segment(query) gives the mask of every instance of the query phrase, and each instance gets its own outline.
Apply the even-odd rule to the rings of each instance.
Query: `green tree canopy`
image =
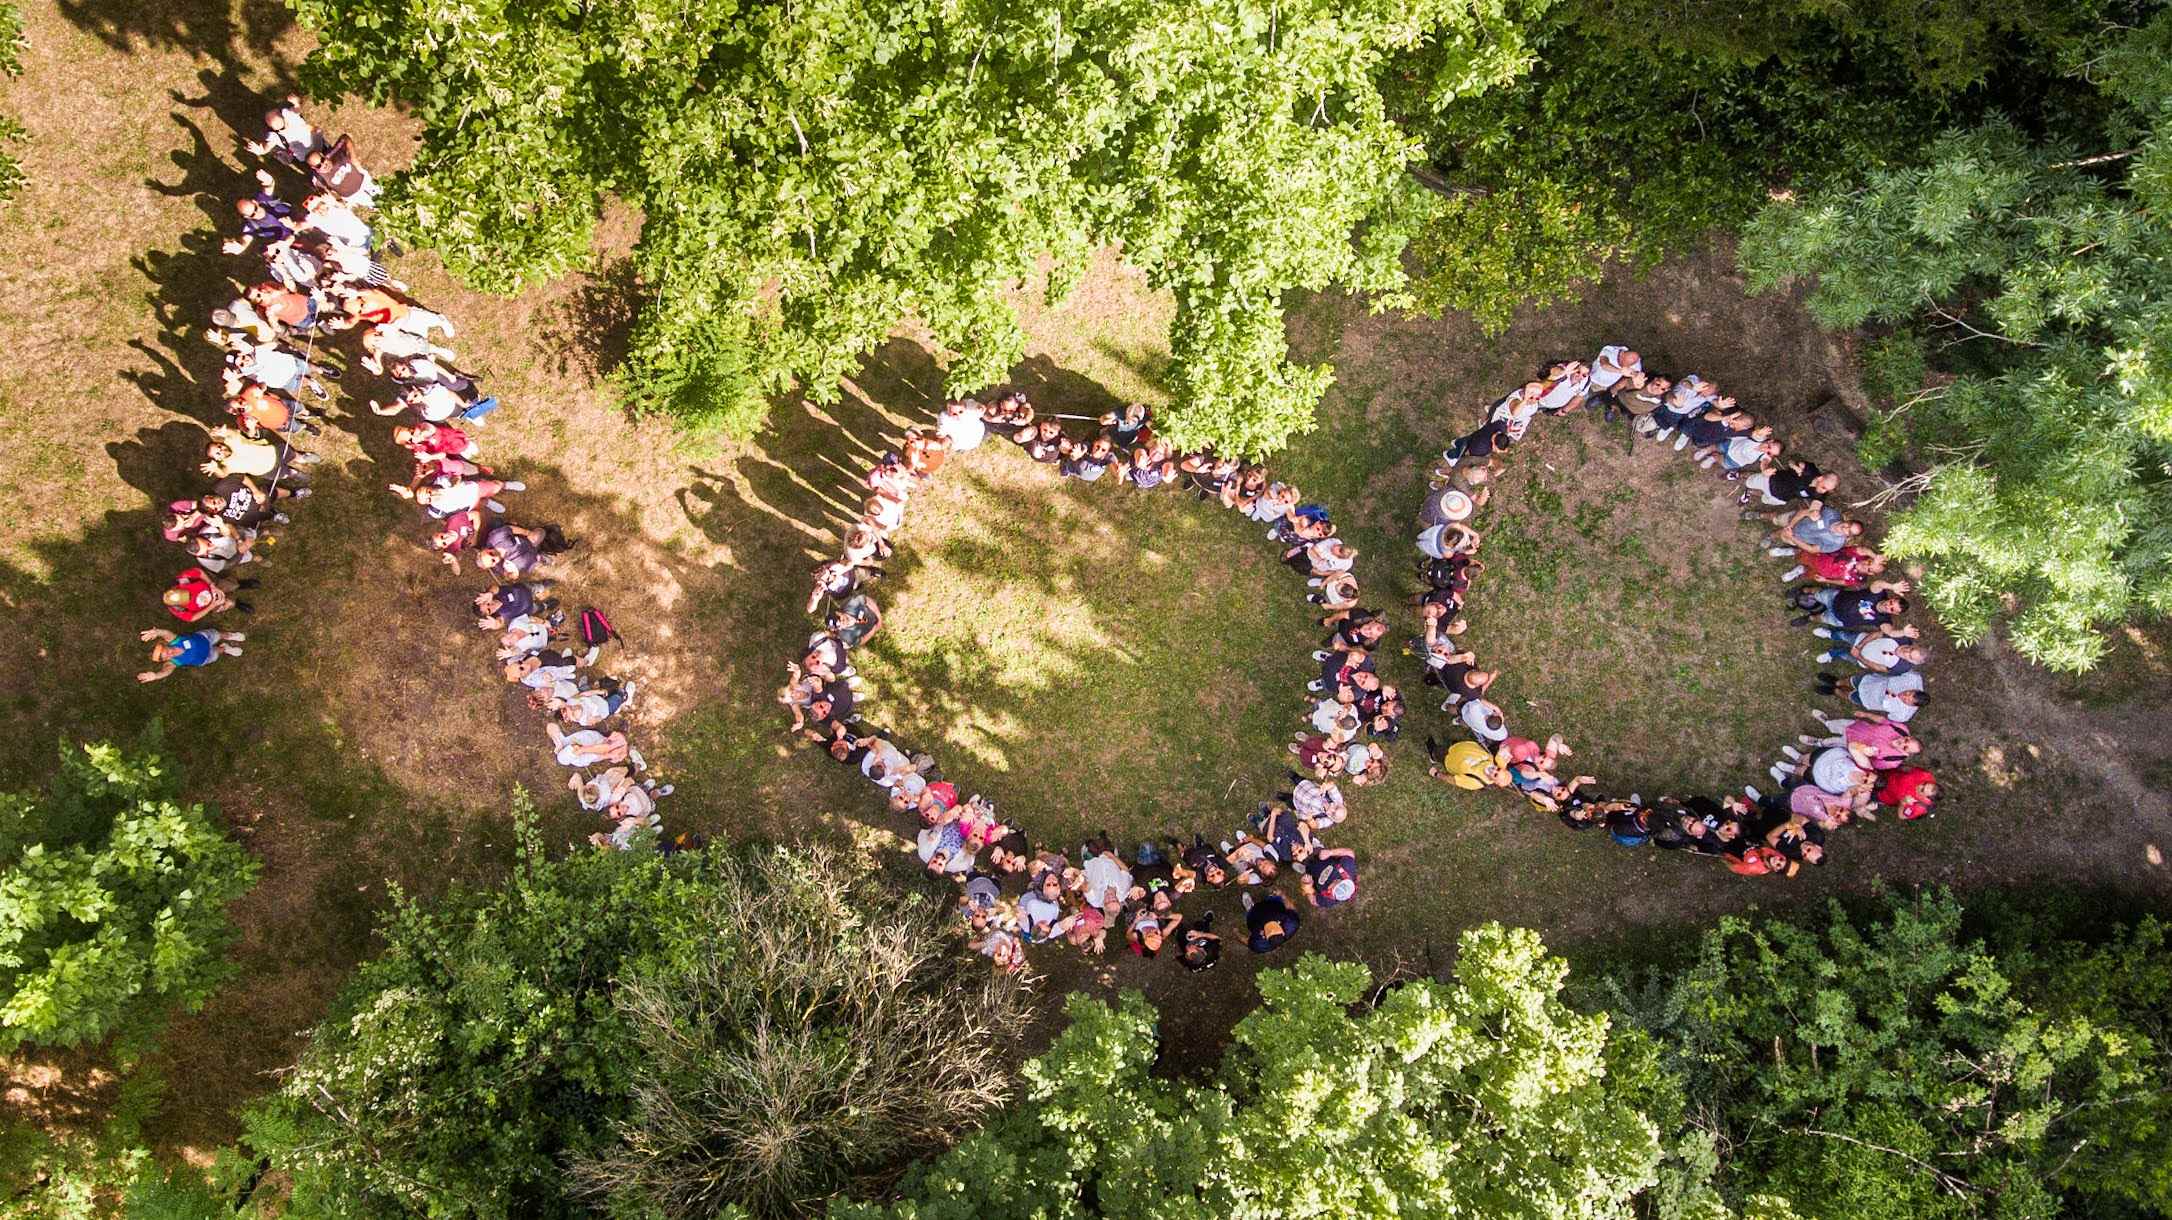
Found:
[[[1379,991],[1364,966],[1306,955],[1293,968],[1260,973],[1261,1007],[1237,1025],[1232,1046],[1211,1081],[1172,1080],[1151,1074],[1158,1048],[1152,1008],[1134,992],[1115,1005],[1073,996],[1068,1030],[1027,1071],[1027,1097],[1005,1116],[911,1178],[895,1205],[839,1204],[830,1213],[845,1220],[992,1220],[1096,1216],[1275,1218],[1420,1215],[1484,1218],[1628,1216],[1631,1196],[1654,1182],[1662,1153],[1654,1126],[1633,1104],[1647,1086],[1609,1074],[1607,1016],[1577,1013],[1558,999],[1567,964],[1546,954],[1535,933],[1491,925],[1465,934],[1453,984],[1417,981]]]
[[[388,228],[440,251],[457,274],[482,287],[507,291],[578,265],[605,196],[625,197],[645,216],[635,259],[646,294],[621,380],[634,406],[743,435],[761,422],[768,397],[796,383],[820,401],[907,315],[918,317],[951,354],[950,384],[963,391],[1002,380],[1023,353],[1022,333],[1004,295],[1047,255],[1057,289],[1074,282],[1092,248],[1112,244],[1176,301],[1168,426],[1175,439],[1260,456],[1307,426],[1330,371],[1289,361],[1281,322],[1286,291],[1331,286],[1390,295],[1402,282],[1398,258],[1425,200],[1402,171],[1420,149],[1386,112],[1374,79],[1393,61],[1425,47],[1419,94],[1432,106],[1512,78],[1525,64],[1517,14],[1546,0],[1238,0],[1033,0],[760,3],[501,3],[451,7],[428,0],[295,0],[321,41],[302,74],[320,96],[352,92],[409,105],[424,128],[418,161],[385,192]]]
[[[1415,238],[1416,298],[1427,307],[1464,310],[1495,331],[1523,304],[1569,298],[1613,256],[1650,260],[1747,222],[1772,189],[1845,182],[1917,151],[1944,127],[1982,114],[1991,97],[2051,125],[2086,91],[2061,87],[2052,65],[2073,54],[2116,3],[2094,0],[1917,3],[1906,0],[1563,0],[1527,26],[1536,64],[1518,81],[1432,109],[1391,92],[1390,104],[1425,141],[1434,182],[1448,197]]]
[[[1928,564],[1927,597],[1956,637],[1973,642],[2007,619],[2016,648],[2038,662],[2070,672],[2091,668],[2106,647],[2096,629],[2136,613],[2172,613],[2172,268],[2172,109],[2172,15],[2160,15],[2139,31],[2122,32],[2088,64],[2107,104],[2097,146],[2035,136],[2002,122],[1950,134],[1914,163],[1873,174],[1865,185],[1774,203],[1757,218],[1740,250],[1752,287],[1770,289],[1813,278],[1809,307],[1829,327],[1883,323],[1899,331],[1873,354],[1889,398],[1871,443],[1874,460],[1905,455],[1920,471],[1906,489],[1923,494],[1896,517],[1885,549]]]
[[[707,1218],[732,1205],[764,1215],[798,1214],[846,1184],[866,1185],[930,1150],[1008,1091],[1003,1054],[1025,1011],[1019,988],[957,948],[938,905],[871,880],[864,867],[836,853],[770,849],[679,854],[583,852],[552,862],[523,818],[519,864],[504,888],[458,890],[432,905],[401,899],[381,930],[385,952],[363,965],[278,1095],[251,1118],[251,1142],[294,1180],[294,1214],[536,1218],[592,1214]]]
[[[1702,939],[1696,959],[1639,1001],[1617,1004],[1644,1024],[1691,1104],[1691,1115],[1724,1149],[1717,1180],[1728,1194],[1768,1192],[1788,1197],[1803,1216],[1848,1220],[2159,1215],[2172,1205],[2172,1045],[2167,1038],[2172,966],[2161,925],[2150,921],[2093,945],[2037,936],[2012,937],[1995,953],[1964,934],[1960,906],[1942,893],[1892,899],[1885,909],[1860,919],[1833,905],[1822,920],[1726,918]]]
[[[132,749],[105,743],[62,747],[60,768],[44,793],[0,794],[0,1052],[26,1045],[79,1046],[117,1033],[132,1042],[151,1033],[172,1007],[199,1008],[233,969],[223,955],[236,933],[225,906],[251,887],[259,866],[202,806],[178,803],[176,775],[158,751],[156,733]]]

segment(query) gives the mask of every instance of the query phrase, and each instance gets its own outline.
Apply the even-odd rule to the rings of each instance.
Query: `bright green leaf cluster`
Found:
[[[259,866],[201,806],[177,803],[172,774],[153,741],[132,750],[106,744],[62,747],[62,767],[45,792],[0,795],[0,1052],[26,1045],[81,1046],[120,1032],[133,1043],[151,1032],[171,1007],[199,1008],[232,970],[223,953],[236,934],[225,906],[251,888]]]
[[[1644,264],[1746,222],[1774,188],[1815,189],[1912,154],[1943,128],[1997,104],[2037,119],[2059,110],[2065,98],[2043,84],[2047,70],[2095,28],[2106,0],[2007,0],[1927,5],[1905,0],[1564,0],[1529,22],[1524,38],[1536,59],[1526,76],[1437,106],[1416,83],[1390,98],[1428,148],[1431,179],[1448,201],[1416,237],[1414,296],[1426,308],[1463,310],[1489,332],[1499,332],[1519,307],[1571,299],[1615,257]]]
[[[949,383],[960,392],[1003,380],[1024,344],[1005,293],[1050,255],[1061,283],[1095,247],[1113,245],[1176,303],[1167,429],[1176,441],[1259,457],[1308,427],[1329,371],[1291,363],[1282,333],[1283,296],[1295,288],[1391,294],[1403,283],[1399,255],[1425,204],[1401,171],[1421,150],[1386,110],[1376,79],[1394,70],[1438,100],[1467,95],[1511,78],[1525,65],[1518,14],[1496,0],[978,0],[805,0],[787,5],[638,0],[609,4],[448,4],[433,0],[296,0],[297,13],[321,38],[303,76],[318,95],[350,93],[408,104],[424,128],[418,162],[387,185],[386,227],[437,250],[469,282],[502,291],[563,273],[584,258],[601,201],[620,195],[645,217],[634,261],[646,296],[619,379],[633,407],[744,435],[764,418],[767,398],[796,386],[821,401],[906,317],[917,318],[951,356]]]
[[[2172,963],[2162,926],[2150,921],[2090,945],[2033,935],[2012,937],[1995,952],[1963,932],[1961,907],[1948,895],[1895,897],[1865,918],[1832,906],[1821,920],[1726,918],[1701,941],[1696,959],[1639,1000],[1617,990],[1615,1007],[1646,1027],[1692,1104],[1693,1117],[1726,1151],[1717,1180],[1728,1193],[1772,1192],[1789,1198],[1802,1216],[1835,1220],[2046,1219],[2060,1215],[2160,1214],[2172,1201],[2172,1090],[2167,1084]]]
[[[1132,993],[1113,1006],[1074,996],[1067,1032],[1027,1069],[1028,1097],[1007,1116],[916,1174],[893,1207],[840,1203],[830,1214],[848,1220],[1045,1220],[1102,1215],[1206,1219],[1416,1215],[1496,1219],[1632,1216],[1631,1197],[1656,1181],[1661,1152],[1658,1131],[1630,1101],[1649,1087],[1610,1076],[1608,1017],[1575,1012],[1558,999],[1567,964],[1548,955],[1534,933],[1491,925],[1465,934],[1453,983],[1418,980],[1378,989],[1364,966],[1306,955],[1292,969],[1261,972],[1262,1007],[1241,1021],[1217,1075],[1205,1083],[1159,1077],[1153,1009]]]
[[[22,73],[21,55],[27,44],[19,6],[9,0],[0,0],[0,74],[12,77]],[[3,146],[25,139],[28,135],[18,118],[8,114],[0,114],[0,201],[5,201],[19,192],[26,180],[20,161]]]

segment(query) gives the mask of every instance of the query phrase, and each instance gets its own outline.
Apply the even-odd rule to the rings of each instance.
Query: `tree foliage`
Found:
[[[0,1052],[26,1045],[81,1046],[120,1032],[131,1045],[150,1033],[172,1007],[199,1008],[232,970],[223,953],[236,934],[225,906],[251,888],[259,866],[200,805],[182,805],[176,798],[176,776],[158,750],[155,734],[132,750],[105,743],[62,747],[59,770],[44,792],[0,795]]]
[[[1638,1001],[1618,994],[1618,1005],[1644,1023],[1691,1102],[1691,1117],[1725,1149],[1717,1180],[1729,1194],[1768,1192],[1787,1197],[1803,1216],[1852,1220],[2160,1214],[2172,1201],[2172,1094],[2167,1088],[2172,962],[2161,925],[2149,921],[2098,944],[2018,940],[1996,954],[1963,934],[1961,907],[1947,895],[1900,897],[1869,918],[1853,918],[1835,904],[1823,920],[1726,918],[1702,939],[1695,961]]]
[[[613,1003],[632,1034],[631,1113],[615,1126],[615,1144],[574,1164],[575,1184],[589,1197],[679,1220],[708,1220],[732,1204],[758,1216],[805,1214],[842,1189],[878,1186],[911,1157],[937,1150],[950,1132],[1008,1097],[1010,1080],[1001,1053],[1022,1030],[1027,1010],[1015,980],[958,951],[933,905],[878,896],[830,855],[775,852],[749,862],[721,858],[686,916],[699,935],[670,944],[660,961],[639,966],[619,984]]]
[[[6,146],[25,139],[27,134],[19,119],[10,114],[0,114],[0,203],[19,193],[26,180],[20,161]],[[6,0],[0,0],[0,73],[10,77],[19,76],[22,70],[21,54],[27,44],[19,5]]]
[[[1921,497],[1896,518],[1885,549],[1928,564],[1927,596],[1948,627],[1963,641],[1978,640],[2006,619],[2016,648],[2038,662],[2070,672],[2091,668],[2106,647],[2096,629],[2132,615],[2172,609],[2172,226],[2172,127],[2167,127],[2172,17],[2160,16],[2140,31],[2124,33],[2090,62],[2089,75],[2114,105],[2099,135],[2109,148],[2033,136],[2002,122],[1951,133],[1916,162],[1872,174],[1865,185],[1773,204],[1756,219],[1740,251],[1753,287],[1770,289],[1814,278],[1808,306],[1829,327],[1887,324],[1900,330],[1878,353],[1881,367],[1912,361],[1937,373],[1888,401],[1875,438],[1919,465]]]
[[[294,1179],[294,1214],[543,1217],[598,1213],[707,1218],[729,1204],[767,1215],[795,1213],[844,1183],[873,1181],[907,1157],[933,1149],[1006,1089],[1000,1054],[1023,1009],[1015,987],[954,950],[935,905],[870,882],[860,867],[834,853],[763,850],[747,855],[583,852],[552,862],[524,820],[519,864],[503,889],[462,889],[431,905],[402,899],[381,929],[386,951],[364,965],[276,1098],[251,1117],[251,1141]]]
[[[1654,1182],[1661,1155],[1657,1131],[1630,1101],[1647,1087],[1609,1074],[1607,1016],[1576,1013],[1557,998],[1568,967],[1546,954],[1535,933],[1490,925],[1466,934],[1453,984],[1418,981],[1378,991],[1365,967],[1306,955],[1294,968],[1260,973],[1261,1007],[1241,1021],[1217,1073],[1208,1081],[1171,1080],[1151,1074],[1157,1055],[1153,1008],[1132,992],[1113,1007],[1078,995],[1069,1004],[1070,1027],[1027,1070],[1027,1098],[1007,1115],[909,1179],[904,1200],[889,1207],[841,1203],[831,1213],[846,1220],[992,1220],[1106,1215],[1182,1218],[1432,1215],[1494,1218],[1627,1216],[1631,1195]]]
[[[647,293],[621,379],[634,406],[743,434],[762,420],[765,398],[797,383],[819,401],[909,314],[951,353],[954,390],[1000,382],[1023,353],[1022,332],[1004,294],[1048,255],[1057,287],[1074,281],[1093,247],[1112,244],[1176,301],[1169,428],[1176,439],[1258,456],[1307,426],[1329,370],[1290,362],[1281,327],[1285,293],[1329,286],[1394,295],[1407,231],[1424,198],[1401,171],[1419,149],[1386,111],[1374,79],[1393,60],[1427,47],[1419,95],[1436,105],[1510,79],[1525,63],[1515,5],[1489,0],[1060,0],[811,1],[787,5],[635,0],[615,4],[519,3],[449,6],[430,0],[296,0],[296,10],[322,41],[303,69],[312,92],[400,100],[423,124],[418,161],[386,190],[388,228],[439,250],[456,273],[482,287],[507,291],[579,265],[603,199],[621,195],[645,216],[635,261]]]
[[[1448,200],[1413,241],[1420,272],[1412,290],[1422,305],[1467,311],[1488,331],[1498,331],[1520,305],[1571,298],[1612,257],[1647,261],[1748,221],[1772,188],[1841,182],[1915,151],[1951,122],[1981,113],[1988,97],[2050,113],[2071,99],[2042,85],[2043,63],[2064,54],[2094,27],[2105,0],[1919,4],[1903,0],[1564,0],[1532,23],[1526,36],[1538,61],[1524,79],[1459,99],[1434,114],[1414,105],[1404,110],[1409,127],[1421,134]]]

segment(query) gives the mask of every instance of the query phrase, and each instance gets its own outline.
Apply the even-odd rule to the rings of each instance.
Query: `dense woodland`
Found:
[[[1926,600],[1959,644],[2001,635],[2035,665],[2078,674],[2101,661],[2110,632],[2172,611],[2172,12],[2125,1],[1294,0],[743,4],[290,0],[317,45],[300,73],[307,96],[397,106],[422,132],[413,167],[387,178],[382,222],[473,286],[510,294],[584,268],[607,208],[636,211],[635,323],[612,380],[632,412],[676,420],[689,447],[761,430],[779,394],[834,401],[841,381],[908,319],[934,338],[953,394],[997,382],[1025,351],[1007,290],[1043,265],[1059,295],[1108,247],[1171,297],[1169,430],[1182,444],[1265,458],[1308,431],[1336,368],[1292,360],[1284,313],[1302,293],[1352,293],[1377,310],[1462,311],[1497,329],[1517,311],[1573,299],[1611,261],[1645,264],[1721,241],[1757,291],[1796,292],[1863,369],[1863,460],[1883,478],[1889,552],[1922,566]],[[1058,1002],[954,950],[942,905],[826,848],[735,842],[677,854],[548,851],[525,813],[510,881],[394,900],[377,942],[293,1065],[238,1117],[241,1137],[195,1164],[152,1153],[135,1120],[172,1083],[134,1070],[170,1018],[215,994],[236,929],[224,909],[260,868],[181,787],[159,738],[64,746],[49,787],[0,799],[0,1050],[72,1051],[114,1066],[122,1099],[93,1131],[0,1133],[1,1215],[969,1218],[1103,1216],[1833,1217],[2142,1217],[2172,1213],[2172,957],[2160,919],[2045,895],[1897,892],[1804,913],[1740,915],[1661,947],[1568,964],[1503,910],[1434,975],[1308,955],[1259,976],[1260,1001],[1216,1059],[1164,1055],[1151,1003],[1073,996],[1046,1050],[1011,1056],[1036,1006]],[[14,11],[0,7],[0,68],[14,70]],[[0,116],[0,194],[19,178]]]

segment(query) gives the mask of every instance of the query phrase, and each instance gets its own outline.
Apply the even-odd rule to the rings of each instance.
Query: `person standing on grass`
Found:
[[[938,433],[948,440],[954,452],[965,452],[978,447],[986,438],[987,424],[982,406],[977,400],[968,398],[947,403],[940,414],[936,426]]]
[[[299,96],[289,94],[279,105],[265,112],[266,136],[260,140],[243,140],[242,147],[253,155],[268,156],[298,171],[307,172],[307,158],[312,153],[328,149],[330,145],[301,113]]]
[[[1299,883],[1304,896],[1312,905],[1325,909],[1341,905],[1354,899],[1357,889],[1356,855],[1352,850],[1345,848],[1317,850],[1306,863]]]
[[[1294,935],[1301,923],[1298,914],[1280,894],[1271,893],[1258,897],[1246,892],[1242,897],[1248,932],[1248,946],[1255,953],[1264,954],[1279,948]]]
[[[1770,548],[1770,554],[1780,558],[1793,558],[1797,550],[1825,554],[1834,552],[1862,537],[1864,529],[1861,523],[1848,519],[1836,508],[1814,501],[1785,518],[1776,536],[1777,545]]]
[[[314,183],[325,191],[356,207],[374,207],[379,190],[374,178],[354,160],[350,137],[344,134],[328,146],[312,150],[304,156],[304,163]]]
[[[179,636],[166,629],[151,629],[139,633],[139,640],[152,643],[151,661],[158,668],[136,674],[136,682],[147,683],[162,680],[181,668],[197,668],[211,664],[222,656],[240,656],[243,650],[240,645],[246,638],[244,633],[207,628]]]
[[[179,574],[174,585],[162,594],[162,602],[176,619],[189,625],[211,615],[235,608],[245,615],[253,612],[249,603],[236,600],[232,595],[239,590],[256,587],[256,580],[220,580],[198,567],[190,567]]]

